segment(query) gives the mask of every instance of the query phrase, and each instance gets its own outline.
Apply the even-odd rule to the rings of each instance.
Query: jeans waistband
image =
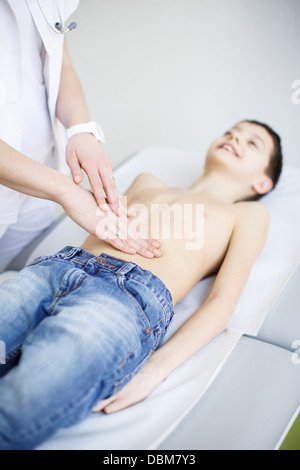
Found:
[[[117,274],[121,272],[125,274],[130,271],[133,267],[137,265],[128,261],[111,256],[105,253],[101,253],[100,255],[96,256],[79,247],[67,246],[55,254],[57,257],[62,258],[66,260],[71,260],[76,262],[83,266],[90,262],[101,265],[102,268],[105,267],[111,270]]]
[[[162,304],[168,311],[169,322],[171,320],[174,314],[172,297],[170,292],[163,282],[156,276],[149,271],[144,270],[135,263],[111,256],[104,252],[96,256],[79,247],[67,246],[55,254],[56,257],[67,260],[71,260],[82,266],[82,269],[89,264],[99,268],[100,269],[107,269],[117,275],[126,275],[137,280],[151,290],[160,300]]]

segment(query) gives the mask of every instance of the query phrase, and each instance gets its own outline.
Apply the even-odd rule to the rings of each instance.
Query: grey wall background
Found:
[[[102,125],[107,138],[106,151],[114,166],[133,153],[150,145],[158,145],[196,151],[205,151],[214,138],[241,119],[245,118],[262,120],[272,126],[282,137],[286,163],[300,166],[300,105],[292,102],[293,82],[300,79],[300,0],[81,0],[79,8],[72,17],[78,24],[78,28],[67,35],[69,50],[82,84],[92,117]]]

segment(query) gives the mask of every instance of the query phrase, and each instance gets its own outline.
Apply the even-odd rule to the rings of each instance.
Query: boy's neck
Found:
[[[236,181],[223,174],[218,172],[208,171],[204,171],[201,177],[192,184],[189,189],[195,192],[200,193],[204,196],[214,200],[220,202],[231,204],[243,199],[245,196],[241,190],[241,185]]]

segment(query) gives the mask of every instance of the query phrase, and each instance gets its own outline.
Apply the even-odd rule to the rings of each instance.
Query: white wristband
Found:
[[[80,133],[91,133],[99,142],[104,143],[105,143],[105,137],[102,129],[98,123],[94,122],[88,122],[90,123],[85,123],[76,125],[71,127],[72,128],[67,129],[67,136],[68,140],[74,135]]]

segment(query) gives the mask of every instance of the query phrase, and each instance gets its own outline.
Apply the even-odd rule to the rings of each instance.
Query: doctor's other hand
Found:
[[[115,182],[111,178],[113,169],[111,164],[105,153],[101,143],[97,141],[93,135],[88,133],[79,133],[71,137],[68,142],[66,149],[66,161],[72,173],[73,180],[76,184],[80,184],[83,180],[83,170],[87,175],[98,206],[106,207],[106,202],[108,202],[115,214],[119,209],[119,196]],[[105,191],[107,201],[105,200],[105,196],[103,191]]]
[[[105,211],[100,209],[93,193],[82,187],[74,184],[71,178],[66,177],[69,182],[65,187],[63,194],[58,201],[62,206],[66,214],[74,221],[90,234],[104,240],[118,250],[130,254],[138,254],[144,257],[151,258],[162,256],[159,250],[160,243],[154,240],[148,239],[141,234],[138,230],[131,229],[130,231],[127,230],[128,222],[128,218],[126,213],[122,213],[120,217],[114,213],[107,203]],[[118,199],[118,207],[120,207]],[[118,232],[122,234],[118,236]]]
[[[150,259],[155,257],[159,257],[163,254],[159,250],[160,244],[157,240],[153,240],[144,235],[136,224],[134,220],[130,220],[128,214],[132,213],[130,209],[127,211],[120,208],[117,216],[112,210],[108,204],[105,210],[98,208],[98,214],[97,237],[104,240],[120,251],[130,254],[137,254]]]

